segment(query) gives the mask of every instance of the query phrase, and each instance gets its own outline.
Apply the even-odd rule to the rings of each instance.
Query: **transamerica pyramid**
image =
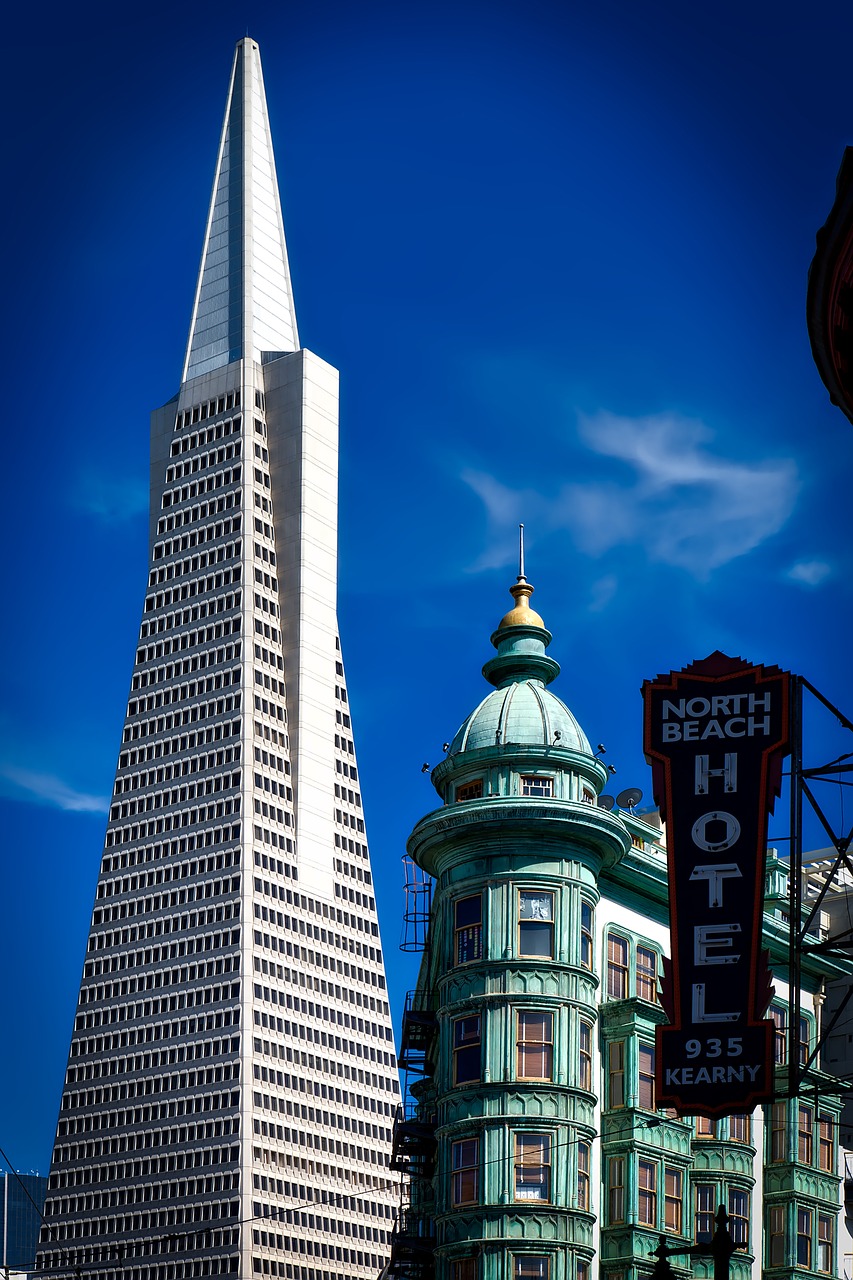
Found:
[[[150,572],[54,1147],[37,1268],[41,1274],[120,1280],[168,1280],[222,1274],[328,1280],[376,1276],[387,1258],[396,1191],[388,1170],[392,1121],[398,1100],[396,1062],[336,609],[338,372],[299,344],[258,46],[247,37],[236,48],[180,392],[151,418]]]

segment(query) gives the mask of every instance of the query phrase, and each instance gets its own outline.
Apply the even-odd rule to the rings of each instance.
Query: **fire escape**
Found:
[[[419,989],[408,993],[404,1010],[398,1061],[404,1073],[403,1101],[398,1109],[394,1124],[390,1168],[404,1175],[401,1184],[401,1204],[396,1227],[392,1234],[391,1255],[386,1275],[404,1280],[432,1280],[434,1273],[433,1179],[436,1156],[436,1118],[432,1082],[437,1025],[428,990]],[[431,899],[431,881],[408,857],[404,857],[406,905],[404,913],[401,951],[423,953],[425,972],[428,967],[429,923]]]

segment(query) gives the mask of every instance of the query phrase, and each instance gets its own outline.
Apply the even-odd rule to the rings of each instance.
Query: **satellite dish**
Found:
[[[608,794],[603,794],[598,799],[597,806],[608,811],[613,809],[616,803],[616,801],[614,797]]]
[[[617,794],[616,803],[622,809],[632,810],[639,804],[643,797],[643,792],[638,788],[628,788]]]

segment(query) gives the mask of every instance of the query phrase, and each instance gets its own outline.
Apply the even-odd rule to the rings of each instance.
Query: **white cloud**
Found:
[[[489,537],[487,547],[471,568],[476,571],[498,568],[514,562],[518,553],[518,524],[534,520],[540,521],[547,505],[542,496],[531,490],[512,490],[488,473],[469,469],[463,471],[460,478],[477,494],[485,507],[489,525]]]
[[[793,509],[800,483],[793,460],[739,461],[715,455],[706,447],[713,435],[703,423],[672,413],[633,419],[602,412],[579,418],[578,433],[591,452],[613,461],[599,465],[588,481],[566,483],[553,497],[513,490],[486,473],[469,471],[461,477],[482,499],[489,515],[491,543],[475,567],[488,568],[510,562],[507,525],[531,514],[546,528],[569,530],[578,548],[596,558],[621,545],[639,545],[651,561],[681,567],[701,580],[718,567],[754,549],[783,526]]]
[[[591,586],[589,612],[602,612],[614,597],[618,589],[618,579],[613,575],[606,575],[596,580]]]
[[[110,801],[105,797],[91,795],[76,790],[55,776],[10,766],[0,766],[0,776],[13,784],[15,798],[51,805],[70,812],[107,813]]]
[[[76,508],[109,524],[115,524],[132,518],[147,511],[149,498],[147,486],[138,480],[113,478],[93,471],[85,471],[78,475],[71,497],[72,503]]]
[[[828,563],[818,560],[798,561],[791,566],[786,575],[792,581],[811,587],[819,586],[832,572],[831,567]]]

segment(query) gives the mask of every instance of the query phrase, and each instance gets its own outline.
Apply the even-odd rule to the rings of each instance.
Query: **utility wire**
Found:
[[[0,1148],[0,1155],[8,1166],[12,1174],[20,1185],[32,1205],[44,1224],[46,1220],[43,1213],[31,1195],[26,1185],[1,1147]]]

